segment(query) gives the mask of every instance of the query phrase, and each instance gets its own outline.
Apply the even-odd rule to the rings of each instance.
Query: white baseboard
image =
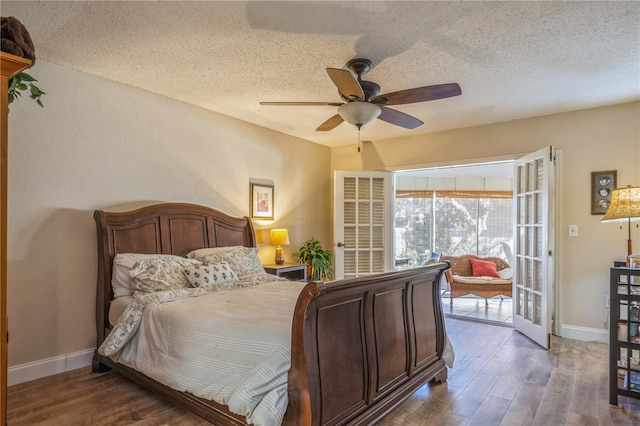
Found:
[[[92,359],[95,349],[90,349],[82,351],[68,354],[11,367],[8,368],[7,382],[9,386],[30,381],[60,373],[84,367],[91,365]]]
[[[565,324],[561,324],[560,331],[562,337],[586,341],[598,341],[608,343],[609,341],[609,331],[602,329],[596,329]]]

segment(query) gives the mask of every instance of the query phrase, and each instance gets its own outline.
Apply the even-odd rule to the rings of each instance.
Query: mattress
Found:
[[[287,407],[287,376],[290,366],[290,353],[292,318],[297,299],[304,285],[294,281],[280,281],[225,291],[216,291],[193,296],[184,292],[179,296],[144,304],[137,329],[118,351],[113,352],[103,344],[100,349],[101,353],[174,389],[227,405],[232,412],[245,416],[250,423],[267,426],[280,425]],[[140,302],[134,297],[110,335],[119,335],[136,316]],[[114,304],[114,315],[122,306]],[[104,344],[109,344],[109,336]],[[126,301],[116,303],[124,305]]]

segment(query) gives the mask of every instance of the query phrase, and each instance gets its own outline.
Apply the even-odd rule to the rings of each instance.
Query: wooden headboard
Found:
[[[98,269],[96,303],[97,341],[98,346],[103,342],[110,328],[108,317],[110,303],[113,298],[111,283],[113,260],[116,253],[171,254],[183,256],[194,249],[206,247],[241,246],[256,247],[254,230],[250,219],[246,217],[236,218],[210,208],[193,204],[177,203],[166,203],[153,205],[126,212],[107,212],[96,209],[94,216],[97,226],[98,248]]]

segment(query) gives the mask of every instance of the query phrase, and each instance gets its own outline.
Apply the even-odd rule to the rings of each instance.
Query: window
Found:
[[[513,235],[513,195],[511,191],[407,190],[396,190],[395,217],[396,266],[400,269],[417,266],[434,252],[450,255],[473,254],[479,256],[495,256],[510,260]]]

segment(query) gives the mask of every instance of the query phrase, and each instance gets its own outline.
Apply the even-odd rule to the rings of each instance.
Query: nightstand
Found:
[[[263,265],[266,272],[274,275],[284,277],[291,280],[303,282],[307,281],[307,264],[285,263],[281,265],[273,264]]]

